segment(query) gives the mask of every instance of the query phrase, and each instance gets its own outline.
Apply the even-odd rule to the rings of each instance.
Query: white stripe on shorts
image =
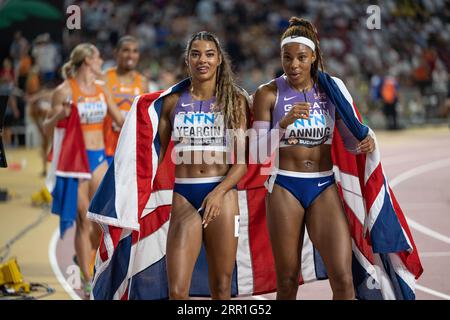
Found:
[[[213,176],[213,177],[193,178],[175,178],[175,183],[182,184],[195,184],[212,183],[219,182],[225,179],[225,176]]]

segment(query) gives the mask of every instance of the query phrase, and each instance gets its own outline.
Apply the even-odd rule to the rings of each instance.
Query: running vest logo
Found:
[[[293,99],[297,96],[294,96],[290,97],[284,97],[284,101],[288,101]]]
[[[193,103],[187,103],[189,104],[183,103],[181,105],[182,107],[193,106]]]
[[[326,100],[327,98],[326,94],[322,92],[318,92],[320,93],[314,93],[314,99],[317,100]]]
[[[331,181],[329,180],[328,180],[324,182],[319,182],[318,185],[318,187],[321,187],[325,185]]]

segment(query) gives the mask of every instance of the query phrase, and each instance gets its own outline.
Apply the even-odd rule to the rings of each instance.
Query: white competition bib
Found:
[[[97,96],[92,98],[88,97],[84,97],[80,99],[77,103],[77,107],[80,118],[80,122],[83,124],[87,124],[98,123],[102,122],[105,117],[107,113],[107,106],[105,101],[103,95],[101,95],[99,100]]]
[[[189,112],[187,113],[177,113],[174,119],[173,138],[176,140],[197,139],[223,138],[225,134],[224,116],[220,113],[204,112]]]
[[[320,112],[311,112],[309,119],[298,119],[287,127],[283,138],[286,145],[295,145],[299,144],[312,146],[321,144],[327,141],[333,135],[334,121],[328,112]]]

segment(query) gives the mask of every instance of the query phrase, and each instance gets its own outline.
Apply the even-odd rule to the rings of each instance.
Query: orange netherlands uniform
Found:
[[[75,79],[69,79],[68,81],[72,91],[72,100],[76,107],[79,117],[81,130],[84,132],[89,131],[95,131],[102,132],[103,130],[104,122],[107,112],[108,107],[105,94],[101,86],[95,83],[96,92],[92,94],[87,94],[81,91],[81,90]],[[100,164],[107,159],[103,148],[98,150],[94,150],[86,149],[87,156],[90,170],[93,173]]]
[[[101,86],[96,83],[95,85],[96,89],[95,93],[90,95],[82,92],[77,83],[75,79],[68,79],[72,92],[72,99],[76,106],[78,111],[82,131],[90,131],[103,130],[104,120],[107,114],[107,106],[106,97]]]
[[[135,97],[147,91],[144,87],[144,77],[138,72],[135,73],[132,83],[124,83],[120,81],[117,75],[117,68],[110,68],[105,72],[106,84],[113,96],[115,102],[123,116],[125,117],[127,113],[130,109]],[[114,154],[116,148],[120,130],[113,122],[111,117],[107,116],[104,123],[104,128],[105,150],[107,157],[111,158]]]

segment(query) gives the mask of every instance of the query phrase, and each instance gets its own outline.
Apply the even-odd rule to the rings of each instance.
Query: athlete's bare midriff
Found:
[[[182,178],[195,178],[206,177],[225,176],[229,170],[231,165],[226,163],[227,154],[223,152],[204,150],[206,151],[180,151],[177,156],[179,161],[186,158],[191,159],[195,164],[190,163],[190,164],[185,163],[177,164],[175,168],[175,177]],[[216,159],[215,163],[206,163],[203,159]]]
[[[302,172],[318,172],[331,170],[333,166],[331,156],[331,145],[323,144],[318,146],[310,148],[302,146],[296,146],[281,148],[279,150],[279,168],[283,170]]]
[[[104,148],[103,133],[102,131],[98,130],[94,131],[85,131],[84,130],[83,135],[85,146],[85,148],[89,150],[97,150],[102,149]]]

